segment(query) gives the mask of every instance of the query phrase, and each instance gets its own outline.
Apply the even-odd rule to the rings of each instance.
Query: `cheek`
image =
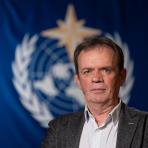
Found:
[[[109,80],[107,85],[111,93],[117,93],[118,92],[120,87],[120,82],[121,84],[120,80],[116,79],[111,79]]]
[[[106,79],[105,82],[106,86],[111,90],[116,89],[117,86],[118,88],[119,84],[119,80],[118,80],[113,77]]]
[[[81,79],[80,83],[82,91],[85,92],[89,90],[90,82],[86,79]]]

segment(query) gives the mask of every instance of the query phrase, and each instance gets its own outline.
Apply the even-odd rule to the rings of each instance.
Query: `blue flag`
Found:
[[[0,0],[0,120],[0,147],[4,148],[8,148],[12,147],[17,148],[39,148],[46,133],[47,126],[49,121],[61,115],[71,112],[83,110],[84,106],[84,99],[82,93],[77,87],[74,80],[74,76],[73,53],[76,45],[86,37],[90,35],[104,35],[113,39],[116,43],[120,45],[123,50],[125,57],[125,66],[128,70],[127,77],[125,84],[120,91],[120,96],[125,103],[142,110],[148,111],[147,86],[148,82],[147,78],[148,74],[148,49],[147,39],[148,29],[148,16],[147,1],[141,0],[127,1],[109,0],[78,0],[80,1],[70,0],[55,1],[49,0],[24,0],[20,1],[16,0]]]

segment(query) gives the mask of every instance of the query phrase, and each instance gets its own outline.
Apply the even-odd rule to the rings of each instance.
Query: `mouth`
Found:
[[[103,93],[107,90],[104,88],[95,88],[90,90],[92,91],[90,92],[97,93]]]

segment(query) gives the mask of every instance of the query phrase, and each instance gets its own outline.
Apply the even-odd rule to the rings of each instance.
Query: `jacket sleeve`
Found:
[[[46,138],[44,139],[41,145],[41,148],[56,148],[57,146],[57,140],[56,133],[56,129],[53,123],[51,122],[53,121],[49,122],[49,128],[48,129]]]

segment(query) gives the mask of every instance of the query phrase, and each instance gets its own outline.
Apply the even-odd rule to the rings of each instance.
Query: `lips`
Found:
[[[91,89],[92,92],[102,92],[106,91],[106,87],[104,86],[93,86]]]
[[[103,91],[107,89],[101,88],[94,88],[96,89],[91,89],[91,91],[98,91],[96,90],[100,91]]]
[[[97,93],[101,93],[106,91],[106,88],[94,88],[90,90],[92,91],[91,92]]]

